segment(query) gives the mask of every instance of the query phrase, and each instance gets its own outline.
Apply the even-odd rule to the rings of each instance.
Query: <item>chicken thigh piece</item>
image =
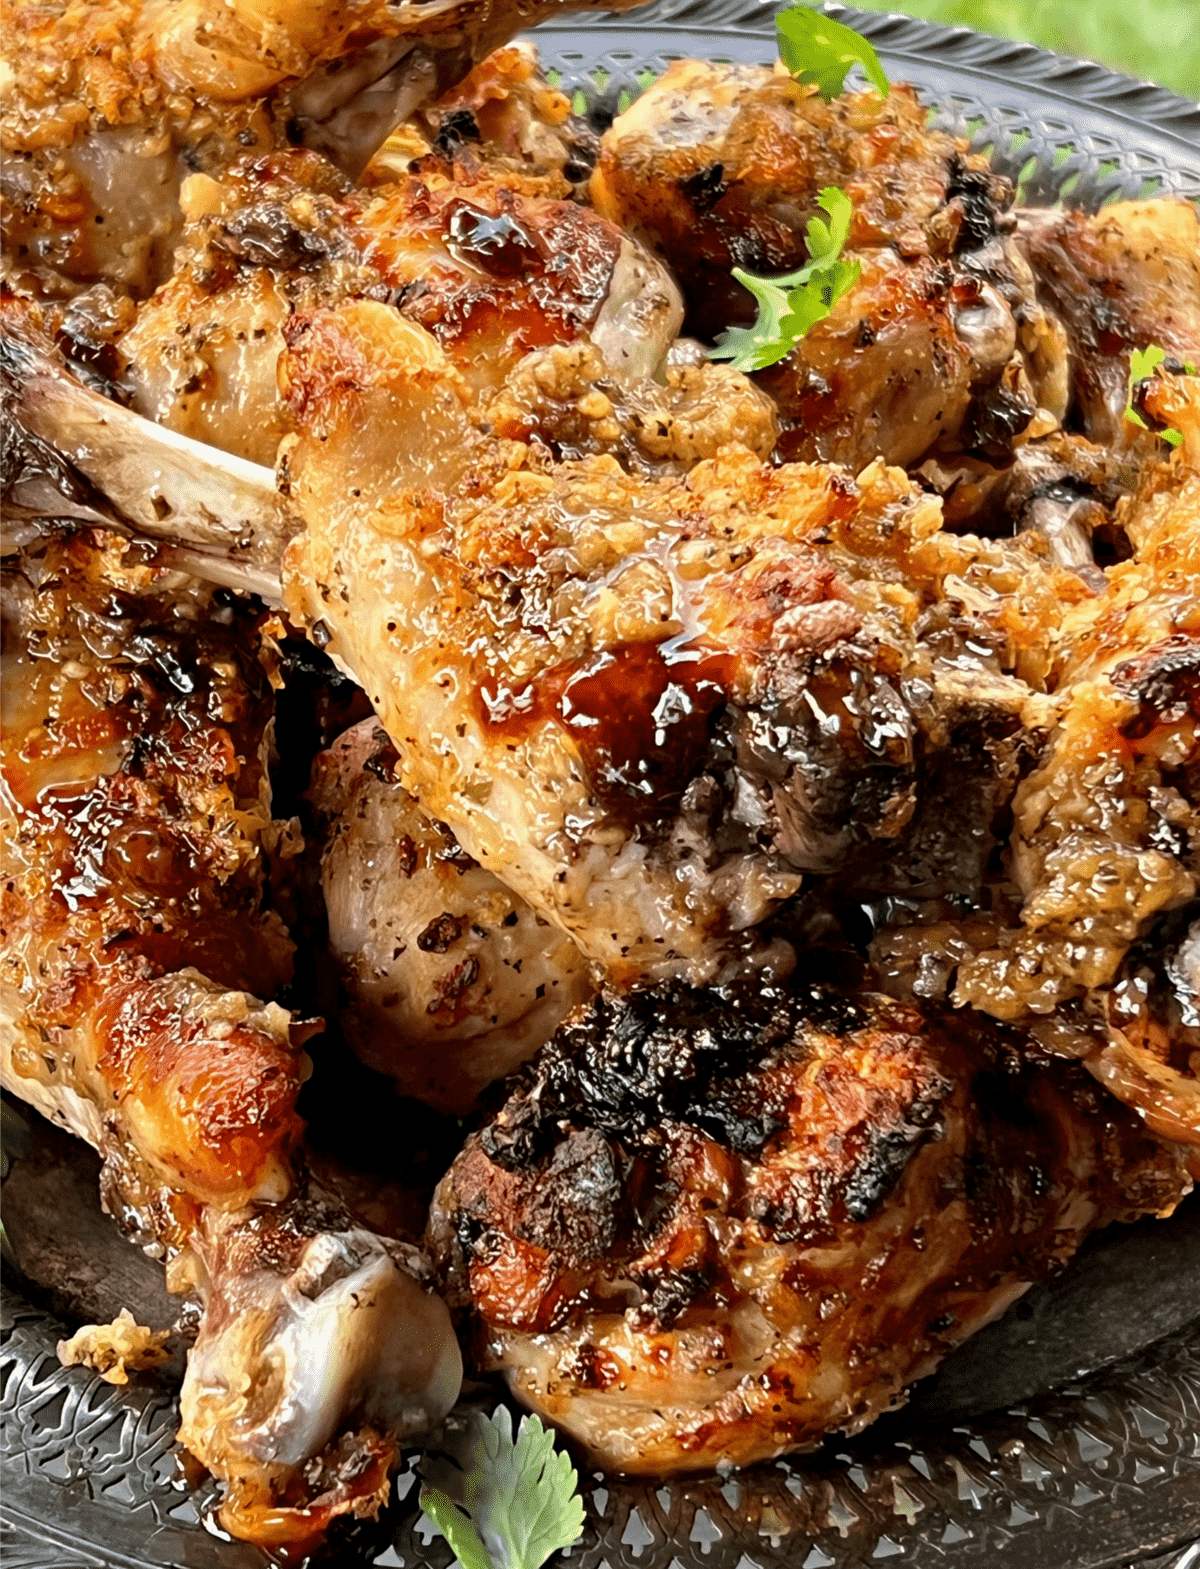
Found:
[[[1039,296],[1067,327],[1071,343],[1071,414],[1092,441],[1123,446],[1141,440],[1137,428],[1126,421],[1131,352],[1158,345],[1177,361],[1200,367],[1200,214],[1193,203],[1179,198],[1109,204],[1092,216],[1075,209],[1021,210],[1017,235],[1035,273]]]
[[[514,1083],[506,1105],[468,1143],[435,1194],[428,1237],[448,1298],[462,1315],[478,1367],[503,1373],[516,1397],[569,1434],[606,1471],[659,1474],[747,1464],[818,1444],[827,1431],[855,1432],[903,1399],[905,1387],[1072,1254],[1092,1228],[1144,1213],[1167,1215],[1191,1186],[1177,1153],[1160,1144],[1073,1064],[1031,1067],[981,1020],[927,1016],[883,998],[743,983],[717,992],[672,987],[619,999],[606,995],[574,1017]]]
[[[682,284],[692,327],[709,339],[746,313],[746,296],[729,274],[735,266],[756,274],[788,273],[807,261],[806,229],[823,187],[839,186],[851,200],[853,212],[847,246],[855,251],[892,246],[905,258],[942,257],[984,242],[994,231],[997,212],[1012,199],[1009,182],[991,174],[983,158],[969,154],[964,141],[928,127],[926,113],[911,88],[897,84],[885,100],[874,91],[844,93],[826,103],[812,86],[797,82],[781,67],[678,60],[641,94],[607,131],[590,189],[597,210],[632,231],[651,237]]]
[[[239,157],[272,152],[300,140],[355,178],[397,124],[456,82],[506,39],[561,7],[560,0],[508,5],[495,0],[343,0],[317,7],[288,0],[230,0],[53,0],[50,5],[7,0],[4,18],[6,85],[2,127],[5,147],[5,246],[19,286],[50,295],[70,294],[99,280],[143,296],[165,277],[179,226],[179,184],[193,170],[218,173]]]
[[[295,320],[282,373],[297,434],[284,453],[285,484],[305,527],[285,556],[285,595],[291,617],[362,683],[400,755],[401,781],[428,814],[446,822],[467,853],[564,930],[616,980],[683,974],[702,982],[754,941],[746,935],[809,873],[887,884],[974,885],[993,816],[1015,779],[1014,751],[1062,604],[1090,592],[1076,575],[1050,567],[1038,542],[970,540],[944,534],[938,504],[878,463],[854,480],[840,468],[765,465],[745,449],[729,445],[682,477],[632,477],[606,456],[554,464],[531,446],[499,442],[473,422],[463,383],[433,337],[372,301]],[[973,777],[969,825],[961,810],[962,779]]]
[[[356,725],[316,759],[309,796],[323,829],[322,876],[330,944],[348,997],[339,1022],[354,1051],[370,1068],[392,1079],[398,1091],[450,1114],[466,1115],[482,1090],[532,1057],[569,1013],[594,992],[586,961],[572,941],[466,856],[445,828],[430,821],[395,780],[396,751],[374,719]]]
[[[678,330],[682,314],[677,292],[664,267],[608,223],[577,203],[512,187],[489,172],[434,158],[369,190],[354,190],[311,152],[290,151],[237,165],[219,181],[197,175],[183,186],[182,205],[187,221],[173,277],[139,310],[136,321],[114,343],[115,374],[138,412],[178,432],[269,465],[289,424],[277,390],[277,367],[290,317],[357,297],[379,300],[432,332],[477,396],[492,395],[527,352],[557,344],[594,346],[608,375],[648,377],[657,370]]]
[[[1067,348],[1062,330],[1037,300],[1031,270],[1010,237],[1011,186],[947,133],[930,129],[912,89],[897,85],[886,100],[874,92],[844,93],[829,103],[779,69],[680,60],[641,96],[607,131],[591,188],[596,207],[660,249],[683,286],[690,328],[706,339],[754,317],[751,296],[731,275],[735,266],[760,276],[791,272],[808,259],[806,229],[823,187],[843,187],[853,206],[846,256],[862,267],[860,280],[781,362],[755,377],[779,405],[784,458],[835,460],[857,469],[877,456],[908,466],[937,444],[1007,459],[1027,430],[1052,428],[1066,410]]]
[[[419,1254],[359,1227],[304,1174],[295,1099],[312,1066],[302,1046],[315,1027],[264,1001],[292,976],[292,942],[267,901],[266,849],[273,837],[265,764],[273,697],[250,610],[162,565],[152,547],[90,529],[69,536],[53,529],[12,559],[4,584],[3,718],[2,1073],[4,1087],[95,1146],[101,1155],[103,1203],[130,1239],[167,1259],[171,1286],[195,1293],[204,1311],[182,1390],[182,1440],[226,1486],[221,1515],[227,1530],[274,1546],[315,1539],[336,1515],[378,1511],[399,1438],[440,1419],[457,1396],[460,1359],[444,1306],[428,1291]]]

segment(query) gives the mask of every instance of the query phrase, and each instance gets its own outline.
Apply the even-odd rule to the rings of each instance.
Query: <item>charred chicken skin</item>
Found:
[[[1029,1067],[1012,1044],[978,1019],[929,1016],[878,997],[741,985],[711,993],[674,987],[624,998],[605,996],[571,1020],[513,1084],[504,1106],[468,1143],[436,1194],[428,1235],[448,1297],[461,1314],[479,1365],[503,1373],[517,1397],[568,1432],[606,1470],[660,1474],[751,1462],[817,1444],[828,1430],[856,1431],[902,1398],[905,1386],[1069,1256],[1093,1227],[1145,1213],[1167,1214],[1190,1186],[1181,1162],[1074,1065]]]
[[[782,457],[835,460],[856,469],[874,457],[911,465],[936,444],[1008,459],[1018,437],[1052,429],[1066,411],[1066,339],[1056,320],[1038,301],[1030,268],[1010,237],[1012,188],[948,133],[928,129],[925,112],[909,89],[843,94],[830,103],[786,74],[763,67],[678,61],[606,132],[590,192],[598,210],[648,240],[666,259],[683,288],[689,329],[708,339],[753,315],[751,297],[730,274],[735,266],[762,276],[790,272],[807,261],[806,225],[825,186],[841,187],[854,205],[846,253],[861,264],[862,278],[780,363],[756,377],[780,408]]]
[[[277,1547],[312,1541],[339,1514],[375,1514],[386,1495],[398,1437],[439,1419],[456,1399],[462,1365],[443,1305],[427,1290],[419,1253],[358,1227],[304,1172],[295,1097],[312,1066],[302,1046],[314,1027],[261,1000],[291,977],[292,942],[268,904],[265,848],[273,837],[264,761],[272,698],[250,611],[158,563],[152,547],[87,530],[66,538],[52,532],[15,559],[5,581],[3,688],[4,873],[2,946],[4,1087],[94,1144],[103,1157],[103,1202],[129,1236],[167,1259],[171,1285],[196,1294],[204,1311],[182,1391],[182,1441],[226,1485],[221,1517],[228,1530]]]

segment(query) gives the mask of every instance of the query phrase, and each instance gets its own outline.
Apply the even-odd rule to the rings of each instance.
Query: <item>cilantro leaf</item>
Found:
[[[1124,413],[1125,420],[1143,429],[1151,428],[1133,406],[1134,389],[1138,383],[1149,378],[1168,358],[1167,352],[1159,346],[1151,345],[1143,350],[1134,349],[1131,355],[1129,385],[1126,407]],[[1183,438],[1181,431],[1168,427],[1156,433],[1171,446],[1176,447],[1182,444]],[[1184,363],[1184,372],[1189,375],[1197,375],[1195,366]]]
[[[860,64],[869,80],[884,98],[889,95],[890,85],[873,47],[855,31],[816,10],[797,6],[778,14],[776,23],[780,56],[789,71],[800,80],[815,83],[822,97],[828,101],[842,92],[847,75],[855,63]]]
[[[861,275],[861,263],[842,259],[840,254],[848,236],[853,207],[845,193],[833,186],[822,190],[818,201],[829,221],[814,216],[807,225],[810,260],[799,270],[773,279],[755,277],[737,268],[731,275],[752,294],[759,308],[754,326],[729,328],[710,352],[711,359],[730,359],[734,368],[746,372],[761,370],[783,359],[817,321],[825,318]]]
[[[422,1507],[454,1551],[463,1569],[539,1569],[554,1552],[574,1544],[583,1532],[584,1506],[577,1490],[578,1478],[567,1454],[556,1452],[553,1432],[545,1429],[537,1416],[525,1416],[514,1439],[509,1409],[500,1405],[490,1418],[471,1411],[464,1430],[447,1438],[448,1456],[427,1456],[423,1464]]]

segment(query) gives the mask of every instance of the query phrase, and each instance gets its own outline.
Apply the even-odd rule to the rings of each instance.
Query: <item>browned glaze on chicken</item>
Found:
[[[879,463],[854,480],[840,468],[764,465],[747,450],[729,445],[681,478],[628,476],[608,457],[552,464],[531,447],[500,443],[474,425],[461,384],[433,339],[379,306],[361,302],[296,322],[283,372],[298,436],[286,455],[291,500],[307,524],[285,561],[289,607],[362,682],[400,752],[402,781],[429,814],[447,822],[468,853],[573,935],[587,954],[626,979],[682,972],[706,980],[805,871],[934,884],[974,879],[991,815],[1015,779],[1010,745],[1047,666],[1047,635],[1067,601],[1090,593],[1078,576],[1051,567],[1035,541],[984,541],[945,534],[937,504]],[[978,779],[964,841],[951,843],[937,792],[968,767]]]
[[[271,463],[288,423],[275,380],[286,324],[294,315],[356,297],[376,300],[431,331],[476,395],[494,391],[530,350],[578,341],[594,344],[611,374],[654,372],[680,324],[676,290],[663,269],[611,225],[575,202],[515,189],[490,174],[435,158],[372,189],[354,191],[326,162],[307,152],[293,151],[238,165],[219,182],[197,174],[182,187],[182,206],[188,222],[173,278],[148,301],[114,346],[117,377],[131,390],[135,409],[172,429],[261,463]]]
[[[1122,418],[1127,403],[1131,352],[1156,345],[1181,362],[1200,365],[1200,214],[1191,202],[1162,198],[1148,201],[1117,203],[1089,216],[1074,208],[1020,212],[1018,235],[1036,275],[1039,293],[1069,330],[1072,414],[1092,441],[1120,446],[1138,439],[1138,432]]]
[[[169,1260],[173,1286],[195,1292],[205,1311],[182,1391],[183,1441],[227,1487],[221,1518],[232,1532],[276,1545],[315,1537],[339,1514],[377,1512],[399,1435],[439,1419],[457,1396],[460,1361],[443,1307],[422,1285],[420,1257],[357,1226],[298,1168],[297,1092],[312,1067],[302,1045],[313,1029],[268,998],[292,976],[292,941],[269,905],[266,853],[273,835],[265,765],[273,696],[251,608],[163,566],[151,547],[93,529],[69,535],[51,530],[16,556],[5,578],[3,684],[4,880],[2,884],[3,1085],[94,1144],[104,1158],[103,1201],[129,1236]]]
[[[465,855],[444,826],[430,821],[395,780],[396,751],[373,718],[351,729],[315,761],[309,795],[323,830],[322,881],[330,944],[348,998],[339,1022],[360,1059],[393,1081],[399,1093],[460,1116],[471,1109],[480,1091],[533,1056],[567,1014],[594,991],[584,958],[572,941]]]
[[[285,1194],[287,1156],[300,1131],[293,1102],[308,1065],[286,1014],[243,995],[271,996],[291,975],[293,945],[266,903],[262,840],[271,823],[262,749],[272,706],[268,677],[256,658],[249,613],[155,564],[153,548],[87,532],[31,546],[5,584],[4,775],[7,793],[4,964],[6,1006],[17,1020],[12,1071],[48,1088],[60,1077],[99,1106],[112,1107],[135,1157],[199,1200],[233,1206]]]
[[[355,177],[397,124],[459,80],[500,43],[559,7],[559,0],[525,0],[519,5],[493,0],[342,0],[318,7],[287,0],[214,4],[212,0],[11,0],[5,7],[5,244],[23,286],[57,296],[101,280],[143,296],[167,275],[179,225],[180,182],[195,169],[215,174],[246,153],[267,154],[302,139]]]
[[[735,265],[755,274],[787,273],[806,262],[805,226],[824,187],[837,185],[850,197],[854,211],[848,244],[852,250],[893,245],[903,257],[942,256],[983,242],[994,231],[996,208],[1012,199],[1009,185],[989,172],[984,159],[969,155],[964,142],[927,126],[927,114],[910,88],[896,85],[886,100],[873,91],[843,94],[828,102],[780,69],[680,60],[640,95],[605,135],[590,194],[597,209],[625,227],[651,234],[681,282],[695,329],[710,338],[746,313],[746,297],[729,276]]]
[[[1060,326],[1037,301],[1030,268],[1009,238],[1011,188],[951,136],[928,128],[924,112],[909,88],[896,87],[886,101],[873,92],[845,94],[826,104],[813,89],[766,68],[677,61],[608,131],[591,188],[596,207],[658,246],[681,282],[691,328],[707,339],[753,315],[751,296],[730,276],[735,265],[758,275],[788,273],[807,260],[806,226],[824,186],[841,187],[853,203],[848,252],[862,266],[862,278],[784,360],[757,378],[779,406],[783,432],[779,451],[785,458],[832,459],[857,469],[875,457],[910,465],[936,445],[1008,461],[1018,438],[1054,427],[1066,410],[1066,342]]]
[[[971,266],[930,257],[906,261],[890,248],[860,253],[861,279],[782,361],[754,378],[779,407],[782,429],[779,451],[786,458],[831,459],[856,469],[877,456],[911,467],[933,448],[1009,463],[1017,441],[1053,429],[1066,412],[1066,345],[1060,329],[1036,304],[1029,275],[1013,248],[996,241],[985,251],[971,254]]]
[[[607,996],[575,1017],[513,1085],[506,1104],[467,1145],[438,1190],[428,1232],[441,1276],[481,1366],[503,1372],[515,1395],[579,1440],[592,1462],[617,1471],[663,1473],[746,1463],[817,1444],[828,1430],[855,1431],[903,1398],[904,1387],[1069,1256],[1093,1227],[1145,1213],[1168,1213],[1190,1185],[1179,1161],[1074,1065],[1034,1068],[984,1022],[929,1016],[879,997],[742,985],[714,993],[673,988],[620,999]]]

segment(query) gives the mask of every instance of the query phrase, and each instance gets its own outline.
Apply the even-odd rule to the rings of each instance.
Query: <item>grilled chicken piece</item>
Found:
[[[330,943],[349,999],[340,1016],[344,1034],[366,1065],[391,1078],[400,1093],[424,1101],[438,1110],[462,1116],[472,1108],[480,1091],[533,1056],[572,1009],[594,991],[585,962],[577,947],[462,852],[447,830],[429,820],[395,780],[396,751],[375,720],[368,720],[350,730],[315,761],[309,796],[324,830],[322,876]]]
[[[1179,361],[1200,366],[1200,215],[1189,201],[1163,198],[1110,205],[1091,217],[1075,209],[1021,210],[1018,236],[1036,275],[1040,296],[1065,324],[1071,343],[1072,415],[1092,442],[1119,446],[1140,441],[1138,430],[1123,418],[1128,398],[1131,351],[1157,345]]]
[[[1009,883],[992,888],[992,903],[964,921],[947,910],[914,911],[879,934],[872,955],[882,983],[899,995],[951,996],[1003,1020],[1022,1021],[1044,1049],[1080,1058],[1161,1135],[1200,1148],[1197,1039],[1192,1023],[1199,991],[1189,930],[1200,872],[1200,378],[1168,377],[1145,384],[1138,400],[1157,424],[1176,423],[1184,441],[1170,464],[1149,464],[1135,496],[1117,506],[1116,521],[1132,556],[1107,568],[1104,592],[1067,610],[1057,633],[1058,654],[1048,680],[1057,687],[1060,714],[1034,769],[1016,791]]]
[[[682,319],[677,291],[662,266],[608,223],[574,202],[513,190],[489,173],[435,160],[370,191],[353,191],[313,154],[291,152],[236,167],[219,183],[200,175],[185,183],[181,198],[188,223],[176,271],[115,345],[116,373],[139,412],[179,432],[260,463],[271,463],[288,422],[277,392],[276,369],[290,318],[356,296],[388,301],[434,334],[477,395],[491,394],[528,351],[559,343],[594,343],[610,375],[649,376],[658,369]]]
[[[857,470],[875,457],[912,465],[936,443],[1006,459],[1020,435],[1050,428],[1065,414],[1067,349],[1063,331],[1038,303],[1029,266],[1006,234],[1011,187],[950,135],[926,128],[926,115],[909,88],[897,87],[886,101],[873,92],[842,95],[827,105],[811,88],[764,67],[676,62],[608,131],[591,189],[597,208],[659,246],[683,286],[691,329],[708,338],[753,316],[752,297],[730,277],[735,265],[759,275],[789,272],[807,260],[806,224],[825,185],[844,187],[854,206],[849,243],[863,270],[860,281],[784,360],[756,378],[780,406],[783,457],[840,461]]]
[[[463,1315],[479,1367],[504,1373],[515,1395],[581,1443],[590,1463],[613,1471],[658,1474],[746,1464],[817,1444],[828,1430],[854,1432],[903,1399],[904,1387],[1065,1260],[1094,1227],[1146,1213],[1167,1214],[1191,1186],[1178,1159],[1073,1065],[1030,1068],[979,1021],[934,1019],[879,997],[742,985],[712,993],[675,988],[598,1002],[574,1018],[517,1080],[503,1109],[471,1139],[438,1189],[430,1219],[429,1241],[449,1298]]]
[[[302,1045],[314,1027],[263,1001],[292,976],[292,942],[266,901],[265,848],[272,836],[265,764],[272,701],[249,610],[161,565],[151,547],[92,530],[27,546],[5,578],[3,683],[4,877],[1,963],[3,1086],[92,1143],[102,1155],[104,1204],[134,1241],[170,1259],[174,1285],[196,1289],[206,1313],[183,1387],[184,1441],[229,1488],[222,1515],[228,1530],[274,1544],[313,1537],[337,1514],[377,1510],[398,1436],[440,1419],[457,1395],[458,1353],[444,1308],[418,1280],[418,1255],[358,1228],[297,1172],[297,1092],[312,1067]]]
[[[845,189],[854,209],[848,244],[852,251],[893,245],[903,257],[943,256],[984,243],[994,232],[997,211],[1012,199],[1008,182],[989,173],[985,159],[967,153],[966,142],[927,127],[927,114],[910,88],[896,84],[886,100],[873,91],[843,94],[826,104],[812,86],[797,83],[783,68],[676,60],[607,130],[590,192],[596,209],[624,227],[651,235],[682,285],[694,331],[710,338],[745,315],[747,297],[729,276],[734,266],[759,275],[789,272],[807,261],[806,225],[825,186]]]
[[[1135,555],[1109,568],[1105,593],[1068,611],[1061,632],[1062,655],[1057,677],[1066,705],[1044,758],[1015,796],[1014,872],[1022,895],[1021,928],[960,969],[955,997],[1004,1019],[1047,1013],[1086,989],[1110,984],[1127,949],[1157,915],[1183,903],[1195,893],[1200,865],[1200,738],[1200,472],[1180,459],[1149,471],[1138,494],[1120,515]]]
[[[401,781],[477,861],[566,931],[617,979],[680,974],[707,981],[805,872],[962,888],[977,879],[992,813],[1012,786],[1012,747],[1046,658],[1046,629],[1086,586],[1022,542],[968,540],[942,533],[939,507],[881,464],[853,480],[837,468],[769,468],[736,446],[696,465],[686,478],[632,478],[606,457],[558,464],[479,432],[454,369],[431,337],[377,303],[359,302],[297,322],[282,370],[297,434],[285,457],[290,498],[307,525],[285,557],[285,593],[291,616],[362,682],[401,756]],[[965,768],[975,777],[970,827],[949,831],[942,791],[960,792]]]
[[[514,33],[563,7],[560,0],[508,6],[490,0],[362,1],[313,7],[284,0],[263,4],[206,0],[55,0],[49,5],[13,0],[5,8],[6,84],[3,130],[7,158],[5,245],[23,287],[57,296],[101,279],[143,296],[164,279],[179,228],[178,187],[190,170],[216,173],[247,153],[268,154],[300,138],[355,178],[392,130],[423,103],[438,96]]]
[[[965,452],[1003,463],[1011,461],[1017,442],[1055,428],[1065,414],[1068,349],[1062,329],[1035,301],[1030,272],[1011,243],[995,238],[987,248],[951,262],[929,257],[906,261],[890,248],[860,253],[862,276],[823,322],[819,322],[783,360],[754,377],[778,405],[782,427],[779,451],[783,458],[838,461],[856,470],[877,456],[909,467],[933,449]]]

